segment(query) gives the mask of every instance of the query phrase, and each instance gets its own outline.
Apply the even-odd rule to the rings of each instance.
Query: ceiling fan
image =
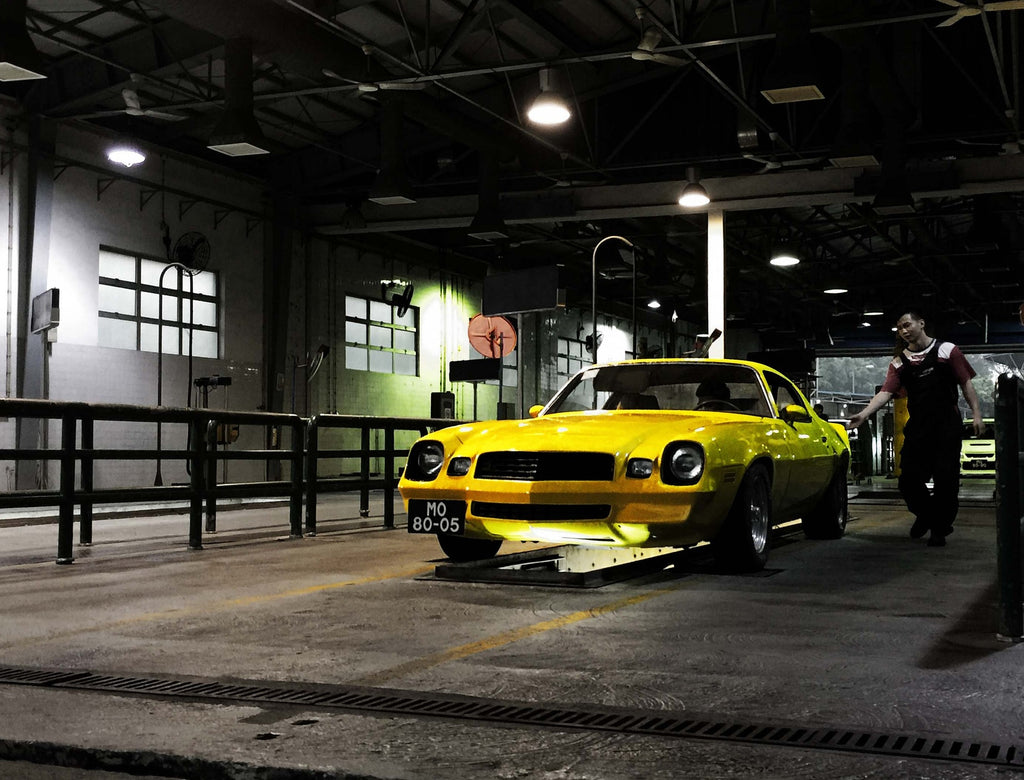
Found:
[[[1012,10],[1024,10],[1024,0],[997,0],[993,2],[986,2],[980,0],[976,3],[966,3],[959,0],[937,0],[945,5],[955,8],[956,12],[950,17],[936,26],[939,27],[949,27],[964,18],[978,15],[984,12],[992,12]]]
[[[136,90],[132,88],[124,88],[121,92],[125,105],[124,113],[130,116],[141,117],[146,117],[169,121],[179,121],[188,118],[184,115],[152,109],[143,108],[138,94]]]
[[[679,67],[689,64],[689,61],[678,57],[655,51],[662,39],[663,33],[658,28],[653,26],[641,31],[641,39],[637,47],[630,55],[632,59],[639,61],[651,61],[674,67]],[[647,13],[644,8],[638,7],[636,11],[637,18],[643,21]]]

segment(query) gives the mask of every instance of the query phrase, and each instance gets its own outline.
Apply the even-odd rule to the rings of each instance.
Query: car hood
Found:
[[[724,426],[752,420],[749,415],[715,414],[711,420],[705,413],[681,412],[649,412],[602,411],[594,412],[554,414],[526,420],[489,421],[469,424],[451,430],[460,443],[459,452],[464,455],[490,451],[516,450],[521,451],[573,451],[628,452],[639,443],[656,436],[668,441],[683,438],[705,439],[714,435],[714,430]]]

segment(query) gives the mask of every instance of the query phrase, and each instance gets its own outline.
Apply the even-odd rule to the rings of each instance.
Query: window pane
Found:
[[[394,373],[401,375],[416,376],[416,359],[415,355],[396,354],[393,355],[394,363]]]
[[[367,325],[348,321],[346,324],[346,341],[352,343],[367,344]]]
[[[164,354],[180,354],[179,339],[180,329],[176,327],[163,326],[163,344],[162,346]]]
[[[101,317],[98,324],[98,346],[136,350],[136,323],[129,321],[117,320]]]
[[[178,280],[179,272],[177,268],[172,268],[164,273],[164,270],[168,267],[167,264],[149,260],[141,260],[141,283],[147,285],[158,286],[160,282],[160,277],[163,273],[163,289],[166,290],[178,289]]]
[[[217,334],[209,331],[195,331],[192,333],[193,343],[193,355],[197,357],[214,358],[218,358],[218,343]]]
[[[98,303],[100,311],[130,315],[135,315],[135,294],[133,290],[100,284]]]
[[[372,372],[387,373],[392,373],[392,353],[383,351],[370,351],[370,358],[369,367]]]
[[[416,336],[414,332],[408,331],[402,331],[396,330],[394,333],[394,348],[412,352],[416,351]]]
[[[197,295],[200,294],[213,296],[216,295],[216,274],[209,272],[204,272],[195,275],[192,279],[192,292]],[[189,289],[187,283],[185,289]]]
[[[394,322],[408,327],[415,327],[415,309],[409,308],[402,316],[398,316],[397,310],[395,311]]]
[[[216,326],[216,305],[210,302],[200,301],[192,301],[193,312],[192,321],[194,324],[201,325]]]
[[[567,359],[560,357],[557,363],[557,372],[563,375],[569,373],[569,363]]]
[[[345,303],[345,312],[347,317],[352,317],[365,320],[367,317],[367,301],[364,299],[346,296]]]
[[[99,254],[99,276],[117,279],[135,283],[136,277],[135,258],[121,254],[101,250]]]
[[[163,295],[163,319],[166,321],[180,321],[180,316],[178,308],[179,304],[177,298],[169,295]]]
[[[346,347],[346,368],[357,370],[368,370],[368,361],[367,350],[360,348],[350,347]]]
[[[146,324],[140,324],[140,349],[144,351],[156,352],[158,348],[157,340],[158,336],[156,325]]]
[[[391,329],[378,326],[370,326],[370,344],[374,346],[389,348],[392,346],[391,341]]]
[[[141,316],[155,319],[158,315],[158,297],[155,293],[141,293],[140,308],[140,312]]]
[[[582,353],[581,350],[582,344],[578,341],[569,341],[569,350],[568,354],[572,357],[580,357]]]
[[[388,323],[392,323],[392,314],[393,310],[392,305],[377,301],[370,301],[370,312],[369,319],[375,321]]]
[[[517,384],[517,372],[515,369],[505,368],[503,371],[503,384],[507,387],[515,387]]]

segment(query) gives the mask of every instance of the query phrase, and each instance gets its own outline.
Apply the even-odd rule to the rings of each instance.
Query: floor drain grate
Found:
[[[185,680],[105,675],[82,671],[54,671],[0,666],[0,683],[125,694],[222,701],[264,705],[297,705],[406,716],[456,718],[484,723],[604,731],[667,737],[694,738],[888,755],[904,758],[927,758],[1024,767],[1024,748],[1016,745],[1002,745],[955,738],[818,727],[805,727],[731,722],[658,711],[594,707],[554,707],[546,705],[449,695],[349,686],[274,684],[204,680]]]

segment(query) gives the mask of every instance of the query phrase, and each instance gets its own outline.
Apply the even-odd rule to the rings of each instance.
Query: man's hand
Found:
[[[863,410],[862,411],[854,415],[848,419],[846,425],[847,429],[855,429],[862,425],[867,416]]]
[[[984,430],[984,424],[980,415],[973,416],[973,427],[975,436],[981,436]]]

